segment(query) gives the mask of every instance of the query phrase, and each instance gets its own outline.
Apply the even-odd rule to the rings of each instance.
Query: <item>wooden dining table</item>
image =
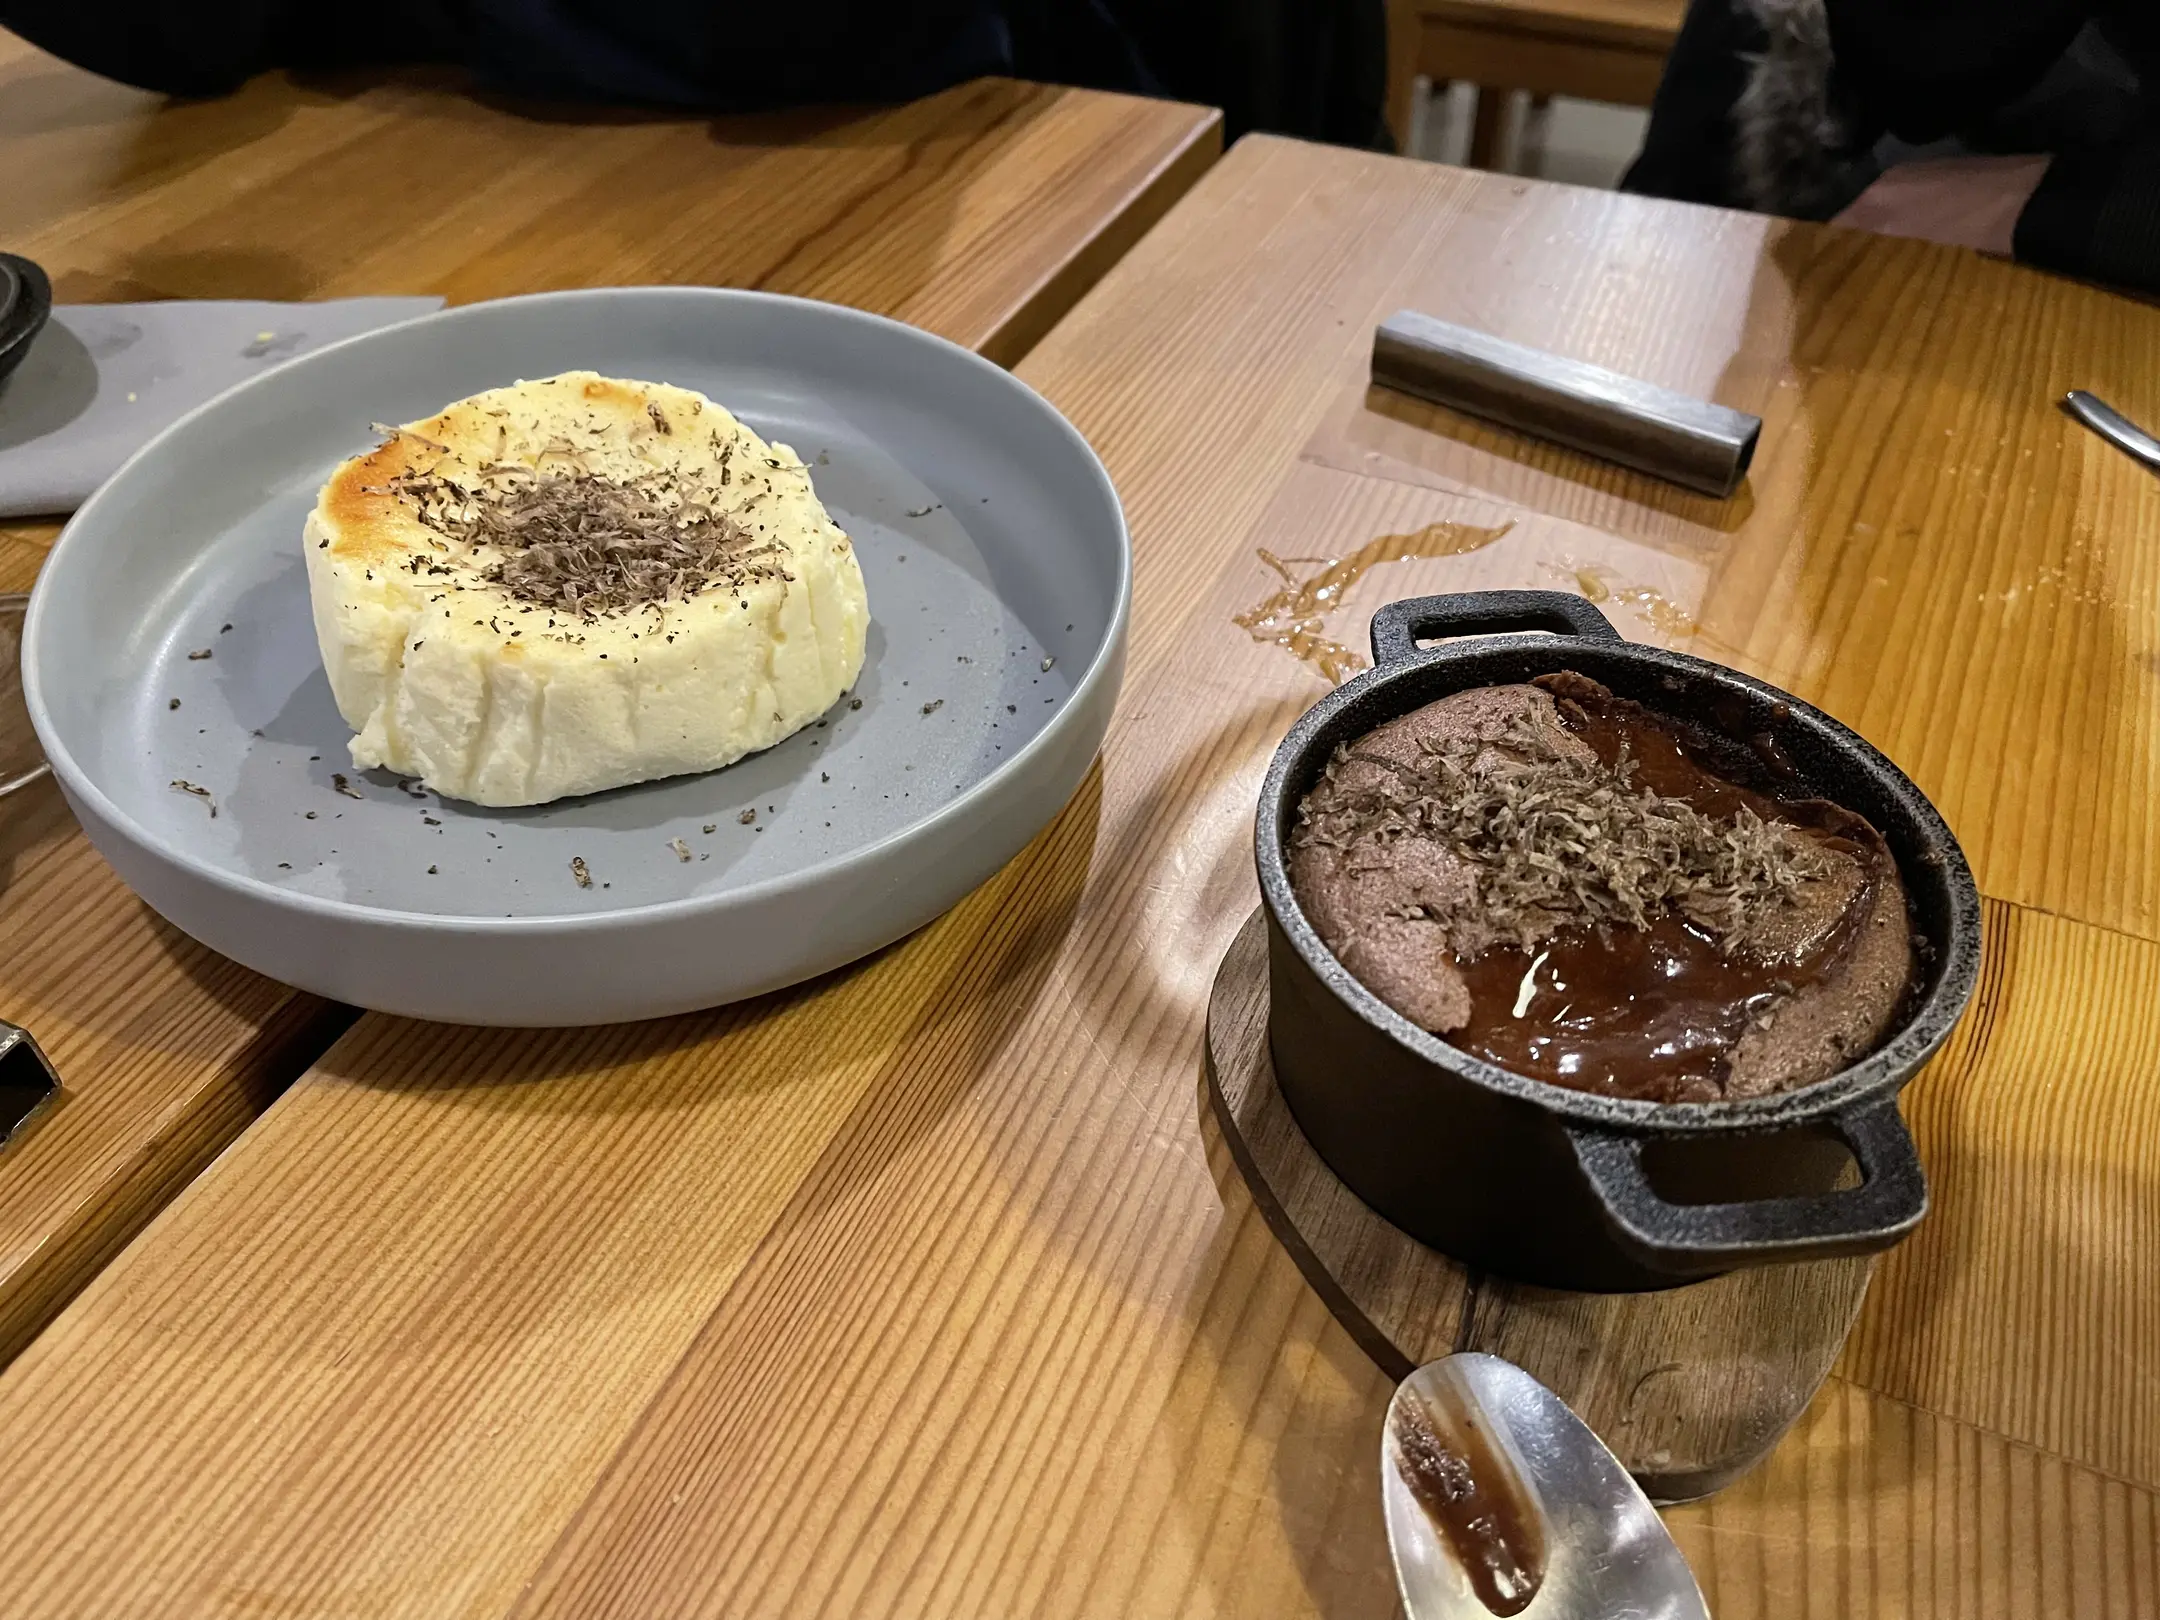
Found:
[[[10,1527],[9,1616],[1380,1616],[1395,1604],[1376,1487],[1385,1380],[1273,1238],[1212,1127],[1200,1083],[1205,1006],[1219,960],[1257,901],[1249,841],[1260,774],[1292,720],[1353,664],[1370,609],[1393,596],[1507,585],[1570,589],[1601,604],[1630,638],[1679,647],[1777,681],[1857,728],[1913,776],[1959,833],[1985,893],[1987,965],[1970,1015],[1905,1098],[1935,1194],[1928,1222],[1881,1265],[1838,1371],[1770,1459],[1736,1486],[1667,1515],[1718,1616],[2140,1616],[2160,1609],[2160,1300],[2146,1260],[2160,1222],[2159,842],[2160,484],[2054,409],[2071,385],[2160,420],[2160,310],[1956,250],[1248,136],[1082,298],[1016,368],[1089,436],[1120,486],[1134,535],[1134,619],[1123,698],[1096,772],[1024,853],[946,916],[867,962],[758,1001],[643,1026],[498,1032],[362,1016],[152,1222],[0,1376],[0,1509]],[[1713,501],[1368,386],[1373,325],[1409,306],[1761,414],[1762,447],[1739,495]]]
[[[720,119],[505,103],[444,76],[263,76],[227,98],[182,103],[93,77],[0,30],[0,245],[46,268],[61,304],[185,298],[311,299],[382,293],[433,294],[453,302],[614,282],[754,286],[845,302],[910,321],[1007,363],[1019,358],[1182,193],[1220,150],[1219,115],[1203,108],[1010,81],[984,80],[904,106]],[[327,1046],[353,1015],[217,957],[157,919],[117,882],[46,781],[6,801],[0,820],[0,1015],[29,1027],[51,1054],[65,1086],[0,1156],[0,1364],[5,1364],[144,1223]],[[0,591],[30,587],[59,522],[0,519]],[[412,184],[425,169],[458,177],[446,188]]]

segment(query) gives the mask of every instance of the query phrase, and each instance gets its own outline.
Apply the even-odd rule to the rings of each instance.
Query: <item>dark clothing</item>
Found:
[[[1622,180],[1622,190],[1681,201],[1747,208],[1735,162],[1736,145],[1735,107],[1748,83],[1748,63],[1761,57],[1768,41],[1764,28],[1734,0],[1692,0],[1661,77],[1643,147]]]
[[[0,0],[0,20],[34,43],[80,66],[139,87],[192,97],[225,94],[258,72],[281,67],[322,70],[416,62],[451,62],[466,67],[497,91],[521,95],[753,109],[799,101],[818,88],[830,100],[908,96],[965,74],[1009,70],[1010,40],[986,0],[931,0],[905,7],[841,0],[756,7],[667,0],[622,5],[608,0],[385,0],[360,6],[293,0],[117,0]]]
[[[2160,8],[2117,0],[1694,0],[1658,92],[1645,147],[1622,186],[1642,193],[1824,219],[1848,204],[1891,163],[1917,157],[1983,153],[2047,153],[2047,174],[2017,222],[2013,247],[2021,260],[2087,278],[2160,293]]]
[[[1384,0],[1096,0],[1134,44],[1136,55],[1151,68],[1166,94],[1223,109],[1226,139],[1258,129],[1341,145],[1393,150],[1383,117],[1387,71],[1387,32]],[[1019,64],[1022,76],[1066,81],[1047,57]],[[1034,0],[1043,10],[1059,10],[1057,0]]]
[[[2119,144],[2102,150],[2059,153],[2017,222],[2013,250],[2020,260],[2124,288],[2160,295],[2160,129],[2147,125]]]
[[[760,6],[708,0],[384,0],[356,9],[321,0],[0,0],[0,23],[66,60],[130,84],[181,95],[220,95],[268,68],[334,69],[408,62],[455,62],[495,91],[531,97],[751,111],[798,104],[909,99],[987,73],[1196,100],[1224,108],[1229,136],[1259,128],[1347,144],[1384,146],[1385,0],[845,0],[788,0]]]

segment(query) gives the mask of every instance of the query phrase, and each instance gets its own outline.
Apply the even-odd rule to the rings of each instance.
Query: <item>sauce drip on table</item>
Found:
[[[1340,607],[1347,592],[1373,567],[1417,559],[1461,556],[1482,549],[1508,533],[1513,524],[1485,527],[1442,521],[1408,533],[1383,535],[1343,558],[1279,557],[1265,548],[1258,549],[1259,560],[1282,580],[1282,586],[1250,609],[1232,616],[1232,622],[1260,641],[1283,647],[1336,685],[1368,666],[1364,655],[1326,635],[1329,616]],[[1312,573],[1293,572],[1293,563],[1313,567]]]

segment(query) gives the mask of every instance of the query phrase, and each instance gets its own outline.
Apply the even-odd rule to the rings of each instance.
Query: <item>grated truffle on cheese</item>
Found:
[[[440,794],[492,806],[526,805],[719,766],[779,742],[825,712],[859,676],[870,614],[851,541],[831,520],[792,448],[766,442],[711,399],[681,388],[574,372],[478,394],[399,430],[378,450],[342,464],[325,485],[304,532],[317,639],[357,764],[416,776]]]

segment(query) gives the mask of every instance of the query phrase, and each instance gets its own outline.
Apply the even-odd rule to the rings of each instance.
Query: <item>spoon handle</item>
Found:
[[[2089,392],[2082,390],[2070,390],[2062,401],[2063,407],[2096,433],[2130,456],[2156,471],[2160,471],[2160,441]]]

